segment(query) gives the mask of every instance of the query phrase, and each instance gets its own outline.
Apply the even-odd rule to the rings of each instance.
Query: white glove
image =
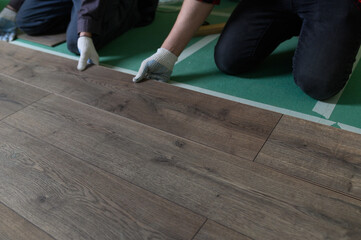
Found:
[[[77,68],[78,70],[83,71],[87,66],[87,64],[94,64],[99,65],[99,57],[97,52],[94,46],[93,42],[91,38],[86,36],[82,36],[78,38],[77,46],[80,54],[80,56]]]
[[[137,74],[133,79],[133,82],[138,82],[146,78],[153,79],[164,82],[170,81],[169,80],[172,72],[176,61],[178,60],[178,57],[168,50],[163,48],[159,48],[156,53],[151,56],[143,61]]]
[[[0,40],[9,42],[14,40],[16,36],[16,25],[15,21],[17,13],[16,12],[5,7],[1,12],[0,15]]]

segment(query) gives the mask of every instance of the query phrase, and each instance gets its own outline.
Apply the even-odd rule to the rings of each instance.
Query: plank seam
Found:
[[[239,103],[265,110],[274,112],[295,117],[297,118],[306,120],[311,122],[320,123],[324,125],[330,126],[336,123],[336,122],[325,119],[318,117],[306,114],[292,110],[271,105],[258,102],[251,100],[230,95],[202,88],[193,86],[188,84],[180,83],[175,81],[171,81],[170,84],[178,87],[183,88],[194,91],[220,98]]]
[[[331,121],[327,119],[322,118],[313,116],[299,112],[281,108],[274,106],[236,97],[230,95],[201,88],[190,85],[170,81],[169,84],[194,91],[203,93],[209,95],[244,104],[262,109],[279,113],[307,120],[313,122],[319,123],[330,126],[337,123],[344,125],[346,125],[341,122],[337,122]],[[29,44],[15,41],[9,43],[30,49],[35,50],[57,56],[77,61],[78,57],[69,55],[46,49],[34,46]],[[100,66],[106,67],[116,71],[134,75],[138,72],[135,71],[106,64],[101,63]],[[361,134],[360,133],[359,129],[353,130],[354,125],[353,128],[340,128],[347,131]],[[361,47],[360,49],[358,57],[361,57]],[[315,106],[316,108],[317,102]]]
[[[186,84],[170,81],[169,84],[182,88],[188,89],[196,92],[200,92],[209,95],[217,97],[231,101],[236,102],[266,110],[283,114],[307,120],[313,122],[319,123],[330,126],[337,123],[329,120],[290,110],[281,108],[274,106],[248,100],[226,94],[205,89]],[[77,61],[79,57],[72,56],[54,51],[45,49],[38,47],[25,43],[14,41],[10,43],[12,44],[53,55]],[[106,64],[101,63],[100,66],[111,69],[115,71],[121,72],[134,75],[138,72],[135,71]],[[353,131],[352,128],[346,128],[345,131],[360,133],[359,131]],[[42,88],[36,87],[40,90]],[[35,87],[37,86],[29,85]],[[337,122],[342,124],[342,122]],[[46,91],[48,90],[42,89]]]
[[[191,142],[205,147],[210,148],[216,151],[231,155],[240,159],[245,160],[239,156],[216,149],[203,143],[197,142],[193,140],[183,137],[170,133],[158,128],[153,127],[126,117],[110,112],[100,108],[95,107],[79,101],[62,95],[54,92],[50,92],[47,90],[30,84],[25,82],[3,73],[0,73],[2,75],[26,85],[42,90],[49,93],[49,94],[35,101],[23,108],[1,119],[0,120],[2,123],[6,119],[20,111],[21,111],[35,103],[51,95],[52,94],[69,100],[96,110],[104,112],[123,119],[126,119],[151,128],[176,137],[184,139]],[[306,179],[291,175],[285,173],[273,168],[270,169],[274,169],[273,170],[286,176],[295,178],[302,181],[310,183],[310,184],[318,186],[341,194],[347,196],[354,198],[361,201],[361,198],[339,191]],[[259,154],[262,150],[264,146],[269,139],[279,122],[284,116],[283,113],[277,124],[276,124],[266,140],[252,162],[259,164],[256,160]],[[260,165],[270,168],[269,166],[262,164]]]
[[[93,164],[88,162],[81,158],[72,154],[61,148],[53,144],[38,138],[29,133],[26,134],[28,134],[41,142],[44,142],[57,149],[68,154],[76,159],[77,159],[87,165],[89,165],[100,171],[108,174],[115,177],[116,179],[120,179],[123,181],[128,182],[128,183],[154,195],[166,200],[169,202],[181,207],[181,208],[186,209],[190,212],[194,213],[194,214],[204,218],[209,219],[207,217],[202,214],[196,212],[189,208],[171,200],[158,194],[143,187],[133,183],[125,179],[120,176],[114,174]],[[288,175],[282,172],[276,170],[268,166],[255,162],[254,164],[267,168],[273,171],[294,179],[297,179],[298,181],[305,182],[314,186],[320,187],[328,190],[332,192],[336,192],[337,194],[344,195],[353,199],[360,201],[360,200],[352,196],[347,195],[331,189],[323,187],[318,184],[313,184],[313,183],[309,181],[305,181],[305,180],[298,177]],[[88,107],[94,108],[97,110],[103,111],[108,113],[109,114],[114,114],[103,110],[90,106]],[[83,105],[87,104],[81,103],[79,104]],[[22,130],[16,127],[15,127],[16,129],[20,130]],[[215,149],[215,151],[221,152],[220,151]],[[173,134],[167,133],[170,135],[175,135]],[[200,145],[202,145],[198,143],[194,144]],[[74,100],[70,99],[70,100],[75,102]],[[6,124],[13,126],[7,123],[5,123],[5,124]],[[118,116],[119,118],[119,115],[115,115]]]
[[[43,99],[52,95],[60,97],[79,104],[88,107],[97,111],[103,112],[119,118],[134,122],[143,126],[145,126],[167,134],[171,136],[179,138],[184,139],[197,145],[200,145],[204,147],[209,148],[215,151],[235,157],[243,161],[250,161],[243,158],[214,148],[202,143],[170,133],[158,128],[151,126],[145,124],[123,116],[87,104],[70,98],[57,93],[51,93],[36,101],[33,104]],[[256,156],[252,162],[258,165],[260,165],[291,178],[293,178],[303,182],[306,182],[312,185],[320,187],[352,198],[361,201],[361,198],[345,193],[335,189],[330,188],[321,184],[299,177],[288,174],[268,166],[261,163],[256,162],[256,159],[276,127],[281,120],[285,115],[282,115],[265,142],[264,143],[261,149]],[[63,151],[69,154],[74,157],[77,157],[70,153],[60,148],[59,148],[52,144],[47,142],[58,149]],[[154,194],[155,193],[145,189],[139,186],[129,182],[130,183]],[[39,138],[28,133],[28,134],[37,139],[40,140]],[[204,217],[206,216],[199,214],[192,211],[192,212],[201,216]],[[113,175],[118,177],[128,182],[128,181],[116,175],[112,174]],[[23,81],[13,78],[15,80],[24,83]],[[110,174],[108,171],[98,168]],[[14,113],[6,117],[7,118],[16,113]],[[32,86],[26,82],[25,84]],[[169,199],[163,198],[169,201]],[[162,196],[155,194],[160,197]],[[26,108],[30,106],[29,104]],[[187,209],[191,211],[188,207]],[[95,165],[91,165],[95,167]],[[170,201],[174,203],[176,202]],[[79,157],[76,158],[80,159]],[[222,179],[219,180],[223,181]],[[181,207],[185,208],[184,206]]]
[[[260,163],[256,161],[252,162],[268,169],[288,177],[298,180],[320,188],[325,189],[334,193],[339,194],[345,197],[351,198],[357,201],[360,201],[361,203],[361,197],[356,196],[336,189],[334,189],[330,187],[305,178],[290,174],[281,170],[272,167],[263,163]]]
[[[88,162],[81,158],[71,153],[66,150],[59,147],[32,134],[17,127],[6,122],[2,123],[16,129],[24,132],[27,134],[40,142],[45,143],[53,147],[58,150],[63,152],[87,165],[89,165],[104,173],[106,173],[112,176],[138,188],[143,190],[167,201],[177,206],[187,210],[192,213],[199,216],[204,218],[207,219],[207,217],[202,214],[196,212],[171,200],[149,190],[122,177],[117,175],[97,166],[92,163]]]
[[[0,122],[2,122],[13,115],[23,110],[37,102],[47,97],[53,93],[48,93],[48,94],[32,102],[20,109],[0,119]]]
[[[191,239],[192,240],[195,238],[204,226],[208,220],[208,219],[207,217],[203,223],[196,232]]]
[[[275,129],[278,125],[281,120],[285,115],[282,114],[279,119],[277,123],[275,125],[265,141],[264,142],[262,146],[254,158],[252,162],[255,162],[260,152],[261,152],[265,145],[268,141],[270,137],[273,133]]]
[[[330,187],[305,178],[290,174],[289,175],[286,171],[282,171],[276,168],[275,168],[263,163],[260,163],[256,161],[260,152],[261,152],[265,145],[269,140],[277,126],[278,126],[280,121],[286,116],[284,115],[281,116],[279,120],[277,124],[276,124],[261,148],[252,162],[254,162],[254,163],[265,167],[271,170],[286,176],[289,177],[308,183],[315,186],[323,188],[328,190],[342,195],[348,197],[352,198],[356,200],[361,201],[361,197],[359,197],[355,195],[349,194],[345,192],[335,189],[334,189]]]
[[[23,219],[30,224],[40,231],[44,233],[50,237],[51,238],[55,240],[57,239],[54,237],[49,233],[42,229],[38,226],[36,225],[28,219],[23,216],[17,212],[13,209],[8,206],[3,202],[0,199],[0,204],[4,205],[7,208],[18,216]]]
[[[46,89],[39,87],[35,85],[33,85],[18,79],[10,75],[3,73],[0,72],[0,75],[8,78],[21,83],[28,86],[35,88],[39,90],[41,90],[45,92],[49,93],[47,96],[55,92],[51,91],[50,91]]]
[[[167,134],[174,137],[185,139],[190,142],[196,145],[199,145],[204,147],[209,148],[217,152],[235,157],[243,161],[250,161],[248,160],[234,155],[208,146],[204,144],[193,141],[186,138],[182,137],[176,135],[154,127],[136,121],[116,114],[87,104],[55,93],[52,94],[52,95],[60,97],[79,104],[93,109],[108,114],[130,121],[134,122],[143,126],[145,126]],[[349,197],[356,200],[361,201],[361,198],[346,193],[323,185],[298,176],[291,175],[279,170],[258,162],[254,160],[252,163],[266,168],[275,172],[279,173],[283,175],[311,185],[325,189],[344,196]],[[81,158],[78,157],[46,141],[45,142],[58,149],[92,166],[127,182],[142,189],[151,193],[157,196],[175,204],[183,208],[187,209],[193,213],[205,218],[208,218],[202,214],[197,213],[190,209],[177,203],[172,201],[144,188],[125,179],[112,173],[97,166],[87,162]],[[264,144],[268,141],[268,138],[272,135],[273,131],[284,116],[282,115]],[[27,132],[31,136],[40,141],[44,142],[44,141],[33,135]],[[223,178],[218,180],[224,182]],[[51,94],[50,94],[45,97],[49,97]],[[225,183],[229,183],[226,180]],[[254,158],[256,159],[258,155]],[[12,125],[11,126],[16,127]]]
[[[86,106],[92,109],[106,113],[119,118],[128,120],[134,122],[143,126],[146,126],[156,130],[170,135],[179,138],[185,139],[190,142],[198,144],[202,146],[210,148],[219,152],[225,153],[243,160],[248,160],[249,162],[249,159],[245,159],[239,156],[232,154],[233,153],[224,152],[218,149],[213,148],[213,147],[208,145],[205,143],[200,142],[171,133],[159,128],[157,128],[153,126],[147,125],[143,123],[127,117],[102,109],[77,100],[71,98],[63,95],[59,93],[53,91],[49,91],[40,87],[30,84],[6,74],[0,73],[0,74],[13,80],[24,84],[44,91],[49,92],[49,94],[18,111],[8,116],[7,116],[0,120],[1,121],[22,110],[36,102],[51,95],[57,96],[63,98],[81,105]]]
[[[223,227],[224,228],[239,234],[250,239],[250,240],[254,240],[255,239],[251,237],[244,234],[245,233],[239,232],[239,231],[229,227],[221,223],[219,223],[219,222],[208,218],[207,221],[207,223],[209,219],[210,220]],[[200,231],[194,236],[195,237],[196,237]],[[191,239],[193,240],[193,238]],[[202,227],[203,229],[203,226]]]

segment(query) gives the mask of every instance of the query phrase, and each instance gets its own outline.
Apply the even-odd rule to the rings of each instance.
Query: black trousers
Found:
[[[219,69],[227,74],[238,75],[252,70],[269,55],[282,42],[294,36],[299,35],[299,42],[293,58],[293,72],[295,83],[308,95],[319,100],[324,100],[338,93],[347,82],[361,42],[361,11],[357,6],[357,0],[243,0],[233,12],[215,48],[215,61]]]
[[[74,53],[79,54],[77,46],[78,33],[77,24],[77,15],[81,5],[81,0],[26,0],[18,12],[16,21],[19,28],[29,35],[37,35],[61,33],[66,31],[67,35],[67,45],[69,50]],[[149,24],[153,21],[158,3],[158,0],[104,0],[105,4],[105,15],[101,24],[101,33],[93,36],[93,41],[96,48],[99,49],[126,31],[134,27],[144,26]]]

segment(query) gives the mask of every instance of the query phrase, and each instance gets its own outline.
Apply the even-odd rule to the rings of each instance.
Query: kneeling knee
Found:
[[[25,33],[31,36],[41,35],[42,34],[42,30],[36,23],[29,21],[31,20],[21,14],[18,13],[16,17],[16,23],[17,27],[23,31]]]
[[[237,75],[251,71],[254,67],[255,65],[253,59],[250,58],[246,59],[235,59],[231,58],[226,54],[220,53],[216,53],[215,51],[215,63],[219,70],[227,74],[232,75]]]
[[[294,76],[295,80],[295,82],[306,94],[313,98],[317,100],[325,100],[335,95],[340,91],[341,91],[345,84],[335,84],[335,81],[330,81],[330,79],[327,79],[327,76],[321,77],[319,76],[315,76],[299,74]]]
[[[215,49],[214,56],[215,63],[219,70],[227,74],[232,75],[237,75],[248,72],[254,68],[256,64],[256,62],[254,58],[250,57],[244,57],[236,55],[231,49],[229,50],[223,48],[225,47],[220,47],[217,45]]]
[[[79,54],[79,51],[77,45],[78,36],[77,35],[75,36],[71,36],[67,35],[67,42],[66,40],[68,50],[73,53],[78,54]]]

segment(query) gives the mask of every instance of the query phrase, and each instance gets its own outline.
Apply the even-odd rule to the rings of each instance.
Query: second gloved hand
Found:
[[[133,82],[138,82],[146,78],[153,79],[160,81],[165,82],[169,81],[175,63],[178,59],[178,57],[168,50],[163,48],[159,48],[155,54],[148,58],[143,61],[137,74],[133,79]]]
[[[99,65],[99,57],[95,48],[92,40],[90,37],[82,36],[78,38],[77,46],[80,54],[80,56],[78,64],[77,69],[81,71],[85,70],[87,66],[87,64],[94,64]]]
[[[16,36],[16,25],[15,21],[17,13],[5,7],[1,12],[0,15],[0,40],[2,41],[6,41],[8,42],[14,40]]]

